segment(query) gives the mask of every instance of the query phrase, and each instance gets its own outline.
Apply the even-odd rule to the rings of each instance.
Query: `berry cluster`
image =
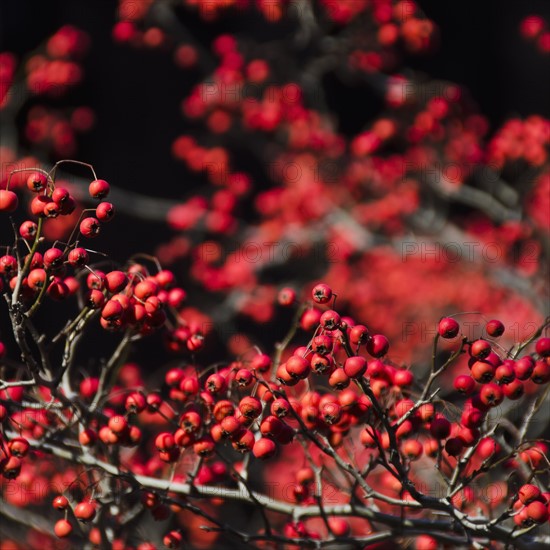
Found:
[[[52,508],[65,514],[52,528],[59,539],[85,536],[92,545],[104,544],[104,528],[115,531],[110,543],[143,550],[156,547],[153,541],[138,541],[121,527],[122,517],[137,505],[159,523],[179,516],[180,527],[163,533],[163,546],[176,549],[198,535],[182,522],[186,512],[200,515],[212,525],[241,540],[304,542],[331,540],[343,543],[359,536],[375,522],[392,525],[404,512],[430,532],[416,538],[415,548],[436,548],[447,541],[449,525],[433,516],[459,522],[470,538],[487,538],[503,544],[520,529],[530,530],[547,522],[550,500],[547,485],[548,442],[526,438],[537,412],[534,408],[527,419],[501,421],[509,414],[508,401],[516,401],[550,383],[550,338],[539,335],[507,352],[496,343],[506,330],[500,319],[486,322],[484,339],[468,340],[455,317],[441,318],[434,341],[434,356],[428,379],[423,383],[413,370],[391,362],[389,340],[336,310],[337,296],[326,282],[313,286],[310,299],[301,304],[292,289],[283,289],[277,298],[280,304],[295,309],[295,322],[271,355],[252,348],[228,364],[202,368],[196,363],[168,368],[159,389],[148,388],[137,364],[121,364],[116,352],[99,378],[85,377],[70,401],[65,393],[72,384],[63,385],[60,391],[37,371],[33,375],[41,382],[5,381],[0,395],[1,451],[0,469],[5,480],[20,484],[21,492],[5,492],[8,503],[37,507],[53,498]],[[91,275],[103,283],[97,290],[105,302],[97,306],[103,328],[127,328],[135,335],[135,321],[128,312],[143,308],[145,320],[138,334],[148,333],[163,303],[171,304],[170,293],[183,298],[170,272],[160,270],[154,278],[136,269]],[[270,529],[252,526],[249,534],[221,524],[215,505],[217,499],[238,501],[243,498],[257,507]],[[274,501],[255,491],[249,484],[255,462],[269,461],[276,467],[263,469],[264,483],[287,480]],[[48,490],[30,498],[24,489],[33,477],[44,481],[57,460],[69,465],[63,474],[55,474]],[[469,374],[463,371],[454,377],[453,387],[446,387],[444,375],[463,353],[468,355]],[[49,176],[34,171],[28,180],[33,192],[48,192]],[[506,471],[517,471],[524,484],[515,492],[501,480]],[[101,179],[90,183],[90,193],[99,200],[105,198],[109,186]],[[456,344],[443,361],[436,354],[439,339]],[[490,507],[497,522],[484,517],[473,524],[469,518],[477,506],[487,515]],[[435,467],[446,484],[442,486],[425,472]],[[310,334],[304,345],[295,345],[300,330]],[[187,334],[187,349],[194,351],[202,347]],[[280,471],[288,457],[302,466]],[[482,499],[478,488],[494,491],[489,501]],[[117,483],[117,492],[105,491],[105,483]],[[22,348],[33,371],[32,351]],[[195,496],[207,502],[202,507],[189,501]],[[82,451],[71,454],[64,449],[78,445]],[[56,415],[49,411],[47,403],[56,403]],[[454,418],[452,408],[457,407],[463,412]],[[73,516],[81,525],[75,533]],[[6,346],[2,343],[0,355],[6,356]],[[14,332],[22,328],[14,318]],[[41,398],[31,396],[36,387]],[[63,432],[63,446],[56,438]],[[29,455],[41,460],[27,462]],[[91,465],[95,474],[85,475]],[[130,282],[137,273],[139,282]]]

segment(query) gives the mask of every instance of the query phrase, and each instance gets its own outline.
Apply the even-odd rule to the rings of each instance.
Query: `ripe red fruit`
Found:
[[[90,428],[85,429],[79,433],[79,443],[83,446],[88,446],[94,444],[97,439],[97,435],[95,431]]]
[[[451,456],[456,456],[460,455],[464,447],[464,441],[459,437],[454,437],[447,440],[445,444],[445,451]]]
[[[534,359],[530,356],[526,356],[519,359],[515,361],[514,369],[515,375],[518,380],[524,381],[530,378],[534,368],[535,364]]]
[[[369,336],[369,332],[366,326],[362,325],[355,325],[350,329],[349,334],[350,343],[356,346],[364,344],[368,341]]]
[[[327,284],[321,283],[315,286],[312,291],[312,297],[315,302],[319,304],[325,304],[329,302],[332,297],[332,290]]]
[[[116,434],[121,434],[128,429],[128,423],[125,416],[120,415],[115,415],[110,418],[108,422],[108,426],[111,431]]]
[[[534,501],[539,499],[541,495],[540,489],[536,486],[532,484],[525,484],[519,488],[518,494],[519,500],[525,505],[526,505]]]
[[[81,502],[75,506],[74,511],[75,517],[79,520],[83,522],[92,521],[96,514],[95,506],[89,501],[85,501]]]
[[[37,195],[39,196],[34,197],[30,204],[30,209],[31,213],[35,216],[44,216],[44,209],[46,205],[51,201],[47,196],[41,195]]]
[[[68,499],[64,496],[63,495],[59,495],[53,499],[52,505],[53,507],[60,511],[64,511],[68,507],[69,503]]]
[[[336,368],[331,374],[328,381],[330,386],[335,389],[340,390],[344,389],[349,386],[350,382],[350,378],[345,372],[343,368]]]
[[[105,222],[109,222],[114,218],[115,214],[115,208],[113,204],[108,202],[101,202],[96,208],[96,216],[100,221]]]
[[[66,188],[60,187],[56,187],[52,194],[52,200],[59,205],[61,205],[70,198],[70,194],[68,190]]]
[[[232,441],[232,445],[235,450],[241,453],[246,453],[252,450],[255,443],[255,439],[254,435],[251,430],[245,429],[241,429],[231,437]]]
[[[286,363],[286,370],[291,377],[301,379],[305,379],[309,374],[311,370],[310,362],[304,358],[299,356],[293,355],[288,360]]]
[[[69,252],[68,257],[68,263],[74,267],[81,267],[89,262],[89,256],[87,251],[84,248],[78,247]]]
[[[455,389],[460,393],[464,395],[471,395],[475,389],[476,383],[474,379],[470,376],[466,375],[460,375],[455,378],[453,385]]]
[[[449,421],[445,417],[441,416],[437,416],[430,424],[430,432],[433,437],[437,439],[444,439],[448,437],[450,433],[451,425]]]
[[[402,451],[405,456],[411,460],[417,460],[421,457],[423,450],[423,445],[418,440],[414,439],[410,439],[405,441],[402,448]]]
[[[410,370],[404,369],[399,369],[394,373],[392,377],[392,381],[395,386],[403,388],[409,386],[411,386],[414,380],[414,375]]]
[[[250,367],[251,369],[256,370],[262,373],[266,372],[270,369],[271,365],[271,359],[268,355],[264,354],[258,354],[251,360]]]
[[[92,198],[101,199],[105,198],[108,194],[110,190],[109,184],[104,180],[93,180],[89,185],[89,193]]]
[[[170,451],[174,449],[176,445],[172,434],[168,432],[163,432],[156,437],[155,442],[155,446],[158,451],[164,451],[162,452]]]
[[[56,521],[54,528],[54,532],[58,538],[63,538],[69,536],[72,532],[73,528],[69,521],[64,519]]]
[[[520,380],[516,379],[502,386],[502,388],[505,396],[512,400],[516,400],[520,398],[524,394],[525,388],[524,384]]]
[[[0,189],[0,212],[6,212],[10,213],[16,211],[18,204],[18,199],[17,195],[13,192],[8,190]]]
[[[436,539],[428,535],[419,535],[416,539],[414,545],[414,550],[438,550],[438,543]]]
[[[496,370],[494,366],[489,363],[481,361],[476,361],[471,368],[471,372],[472,378],[476,381],[480,383],[486,383],[490,382],[493,378]]]
[[[475,341],[471,344],[469,352],[471,356],[481,360],[487,358],[491,352],[491,346],[488,341],[480,339]]]
[[[537,384],[544,384],[550,381],[550,364],[546,361],[540,360],[535,363],[535,366],[531,375],[531,381]]]
[[[354,356],[347,358],[344,364],[344,371],[346,375],[350,378],[359,378],[363,376],[367,369],[367,361],[363,357],[359,356]]]
[[[38,226],[35,222],[28,220],[20,225],[19,229],[19,233],[22,238],[29,240],[34,239],[35,235],[36,235]]]
[[[235,380],[238,385],[242,387],[246,387],[250,385],[253,381],[253,376],[252,372],[248,369],[242,368],[237,371],[235,375]]]
[[[512,361],[506,360],[502,365],[498,366],[495,372],[495,380],[500,383],[507,384],[511,382],[515,379],[514,362]]]
[[[22,458],[26,456],[29,450],[30,446],[28,440],[22,437],[15,437],[8,443],[8,447],[12,455],[17,457]]]
[[[341,320],[340,316],[335,310],[329,310],[324,312],[321,316],[319,321],[321,325],[325,330],[330,331],[336,330],[340,325]]]
[[[494,383],[488,383],[481,388],[480,395],[480,399],[482,403],[490,407],[494,407],[498,406],[502,402],[504,398],[504,394],[502,388],[498,385]]]
[[[2,474],[5,478],[10,480],[15,479],[19,476],[21,470],[22,462],[18,457],[14,456],[10,456],[4,464],[0,463],[0,467]]]
[[[163,544],[168,548],[172,549],[176,549],[181,547],[183,541],[183,537],[180,531],[172,530],[163,537]]]
[[[278,303],[282,306],[286,307],[290,306],[294,304],[296,300],[296,295],[295,291],[291,288],[285,287],[279,291],[277,298]]]
[[[39,172],[33,172],[28,178],[26,183],[29,190],[32,192],[38,193],[46,188],[47,182],[47,177],[43,174]]]
[[[105,286],[110,293],[115,294],[121,292],[125,288],[128,283],[128,277],[124,272],[117,270],[110,272],[106,274],[105,279]]]
[[[389,341],[384,335],[380,334],[374,334],[368,341],[366,345],[367,352],[372,356],[376,358],[379,358],[383,356],[388,352],[389,348]]]
[[[29,274],[27,280],[28,286],[33,290],[40,290],[44,285],[46,281],[47,277],[46,271],[42,268],[32,269]]]
[[[505,329],[503,323],[499,320],[491,320],[486,323],[485,329],[488,335],[492,337],[500,337],[504,333]]]
[[[526,509],[527,515],[530,519],[536,523],[543,523],[547,521],[549,516],[549,511],[547,505],[540,501],[534,501],[529,504]]]
[[[271,457],[275,454],[277,449],[276,445],[273,440],[263,437],[255,442],[253,446],[252,451],[255,457],[261,459],[267,459]]]
[[[351,531],[351,527],[349,523],[345,518],[339,517],[329,517],[327,521],[329,529],[335,537],[347,537]]]
[[[257,397],[247,396],[240,400],[239,407],[239,411],[246,417],[252,419],[256,418],[261,415],[262,411],[262,406],[261,402]]]
[[[50,248],[44,252],[43,259],[45,269],[58,269],[62,265],[63,261],[63,251],[57,248]]]
[[[550,337],[542,337],[537,340],[535,349],[537,354],[542,357],[549,357],[550,355]]]
[[[96,218],[92,217],[88,217],[83,219],[80,225],[80,232],[84,237],[93,238],[100,234],[100,222]]]
[[[440,320],[438,327],[438,332],[441,337],[447,339],[451,339],[457,336],[460,329],[460,325],[455,319],[447,317]]]

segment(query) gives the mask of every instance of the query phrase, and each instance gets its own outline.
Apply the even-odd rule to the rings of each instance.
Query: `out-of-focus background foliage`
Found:
[[[547,3],[456,2],[316,1],[155,1],[87,2],[73,1],[2,2],[1,51],[10,53],[2,61],[2,182],[11,169],[26,166],[34,157],[43,167],[65,157],[91,162],[99,175],[113,184],[119,213],[106,236],[94,241],[94,248],[121,262],[137,251],[156,255],[179,275],[189,294],[188,305],[210,314],[200,321],[206,333],[214,326],[206,352],[218,357],[225,345],[237,352],[249,343],[240,333],[252,331],[256,343],[268,342],[282,330],[289,316],[276,305],[276,292],[285,285],[306,293],[314,280],[327,279],[339,294],[340,307],[393,339],[396,360],[410,361],[429,342],[436,320],[444,313],[475,311],[504,318],[510,343],[527,334],[548,311],[548,122],[550,94]],[[64,176],[78,187],[89,176],[69,165]],[[71,67],[46,65],[56,60]]]

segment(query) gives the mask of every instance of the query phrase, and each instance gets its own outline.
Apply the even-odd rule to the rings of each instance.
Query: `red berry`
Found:
[[[315,302],[321,304],[325,304],[329,302],[332,297],[332,292],[331,288],[327,285],[322,283],[315,286],[312,291],[312,297]]]
[[[500,337],[504,333],[505,329],[503,323],[499,320],[490,320],[486,325],[485,329],[488,335],[492,337]]]
[[[464,395],[471,395],[475,389],[476,383],[474,379],[470,376],[466,375],[460,375],[455,378],[454,383],[454,388],[459,392]]]
[[[114,218],[115,214],[115,209],[114,205],[108,202],[101,202],[96,208],[96,216],[100,221],[105,222],[109,222]]]
[[[43,259],[45,269],[52,269],[54,270],[59,268],[63,263],[63,251],[57,248],[50,248],[44,252]]]
[[[84,218],[80,224],[80,232],[84,237],[93,238],[97,236],[100,232],[100,222],[96,218],[92,217]]]
[[[104,180],[95,180],[90,183],[89,188],[89,193],[92,198],[101,199],[105,198],[108,194],[110,190],[109,184]]]
[[[18,204],[18,199],[17,195],[13,192],[8,190],[0,189],[0,212],[6,212],[10,213],[16,211]]]
[[[438,332],[441,337],[447,339],[451,339],[457,336],[460,329],[460,327],[458,323],[455,319],[447,317],[440,320],[438,327]]]
[[[408,439],[403,445],[402,451],[405,456],[411,460],[417,460],[421,457],[423,450],[423,445],[418,440],[414,439]]]
[[[115,415],[110,418],[108,422],[108,426],[111,431],[116,434],[121,434],[126,431],[128,427],[128,423],[125,416],[119,415]]]
[[[487,358],[491,352],[491,346],[488,341],[480,339],[475,341],[471,344],[469,352],[471,356],[481,360]]]
[[[535,360],[530,356],[525,356],[515,361],[514,370],[516,378],[522,381],[528,380],[531,376],[535,365]]]
[[[43,174],[39,172],[34,172],[27,178],[27,186],[29,190],[35,193],[38,193],[46,188],[47,182],[47,177]]]
[[[464,447],[464,441],[459,437],[454,437],[447,440],[445,444],[445,451],[451,456],[456,456],[460,455]]]
[[[536,486],[532,484],[525,484],[521,486],[518,492],[519,500],[525,505],[539,499],[541,495],[540,489]]]
[[[366,326],[362,325],[356,325],[350,329],[349,335],[350,343],[356,346],[361,345],[367,343],[369,336],[369,332]]]
[[[488,383],[481,388],[480,394],[480,398],[481,402],[490,407],[494,407],[498,406],[502,402],[504,398],[504,394],[502,388],[498,385],[494,383]]]
[[[286,363],[286,370],[290,376],[294,378],[305,379],[309,374],[311,370],[310,362],[304,358],[299,356],[293,355],[288,360]]]
[[[20,225],[19,229],[19,233],[23,239],[32,240],[36,235],[38,226],[35,222],[28,220]]]
[[[433,437],[437,439],[446,439],[450,433],[451,425],[449,421],[445,417],[441,416],[437,416],[430,424],[430,432]]]
[[[535,501],[530,503],[527,507],[526,511],[529,518],[536,523],[543,523],[547,521],[549,514],[548,506],[542,502],[538,501]]]
[[[54,528],[54,532],[58,538],[63,538],[69,536],[72,532],[73,528],[69,521],[64,519],[56,521]]]
[[[268,355],[264,354],[257,354],[251,361],[250,367],[252,370],[256,370],[262,373],[266,372],[270,369],[271,365],[271,359]]]
[[[44,216],[44,209],[46,205],[51,201],[47,196],[41,195],[37,195],[39,196],[34,197],[30,204],[30,209],[31,213],[35,216]]]
[[[0,462],[0,469],[2,472],[2,474],[5,478],[10,480],[15,479],[19,476],[21,470],[22,462],[17,456],[10,456],[5,463]]]
[[[372,356],[376,358],[379,358],[383,356],[388,352],[389,348],[389,341],[384,335],[380,334],[374,334],[368,341],[366,345],[367,352]]]
[[[58,495],[58,496],[54,498],[53,503],[52,502],[53,507],[60,511],[64,511],[68,507],[69,503],[68,499],[64,496],[62,495]]]
[[[531,381],[537,384],[544,384],[550,381],[550,364],[546,361],[540,360],[535,363],[535,366],[531,375]]]
[[[106,274],[105,279],[105,286],[110,293],[115,294],[119,293],[125,288],[128,283],[128,276],[122,271],[116,270],[110,272]]]
[[[537,340],[535,349],[537,354],[542,357],[549,357],[550,355],[550,337],[542,337]]]
[[[163,543],[167,548],[174,549],[180,548],[183,542],[183,537],[180,531],[173,530],[166,534],[163,538]]]
[[[277,447],[273,440],[263,437],[254,442],[252,451],[255,457],[261,459],[267,459],[273,456],[276,452]]]
[[[68,257],[68,262],[74,267],[81,267],[85,265],[89,262],[89,256],[87,251],[83,248],[77,247],[69,252]]]
[[[292,288],[286,287],[279,291],[277,299],[278,303],[282,306],[288,307],[294,304],[296,300],[296,293]]]
[[[324,312],[321,316],[319,321],[321,325],[325,330],[332,331],[337,329],[340,325],[341,320],[339,314],[333,310],[329,310]]]
[[[363,376],[367,369],[367,361],[363,357],[359,356],[354,356],[347,358],[344,364],[344,371],[346,375],[350,378],[359,378]]]
[[[62,204],[70,198],[70,194],[68,190],[66,188],[58,187],[53,191],[51,199],[60,206]]]
[[[83,522],[91,521],[95,517],[96,513],[95,507],[92,503],[88,501],[83,501],[85,502],[81,502],[75,506],[74,511],[75,517],[79,520]]]
[[[471,368],[471,374],[474,380],[480,383],[487,383],[491,381],[494,377],[496,370],[494,366],[489,363],[481,361],[476,361]]]
[[[158,451],[164,451],[164,452],[173,450],[176,446],[174,438],[172,434],[168,432],[163,432],[156,437],[155,442],[155,446]]]
[[[17,457],[22,458],[26,456],[28,452],[30,447],[29,443],[26,438],[20,437],[16,437],[9,441],[8,447],[12,455]]]

